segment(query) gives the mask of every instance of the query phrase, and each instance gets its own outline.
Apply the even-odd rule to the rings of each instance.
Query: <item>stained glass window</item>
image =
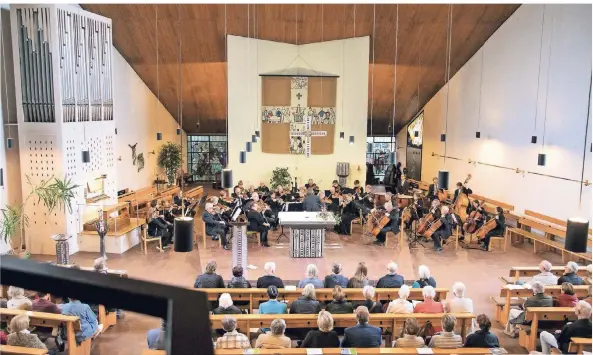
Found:
[[[367,137],[367,150],[366,159],[367,163],[371,163],[373,166],[375,178],[378,178],[381,182],[385,176],[385,172],[389,164],[389,153],[395,149],[395,137],[376,136]]]
[[[227,153],[227,136],[221,135],[188,135],[187,150],[187,160],[188,172],[192,177],[193,181],[198,181],[211,182],[216,180],[216,174],[220,172],[225,164]]]

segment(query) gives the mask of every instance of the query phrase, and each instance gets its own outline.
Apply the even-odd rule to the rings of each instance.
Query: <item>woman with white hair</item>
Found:
[[[213,314],[242,314],[241,310],[237,307],[233,305],[233,301],[229,293],[223,293],[219,298],[219,307],[218,307],[213,310]]]
[[[387,308],[386,313],[390,313],[394,314],[401,313],[413,313],[414,309],[413,305],[408,299],[410,292],[410,288],[406,285],[402,285],[399,289],[398,294],[399,298],[390,302]]]
[[[557,284],[558,285],[562,285],[562,283],[567,282],[568,282],[574,285],[582,285],[583,283],[583,279],[579,276],[577,274],[579,267],[577,263],[573,261],[569,261],[566,265],[564,275],[558,279]]]
[[[286,328],[286,322],[282,319],[276,319],[271,322],[270,331],[259,335],[256,341],[255,348],[278,349],[291,348],[291,339],[284,335]]]
[[[7,303],[7,308],[11,309],[32,310],[32,303],[24,294],[24,290],[25,289],[13,286],[8,287],[8,295],[9,299]]]
[[[326,311],[321,311],[317,317],[318,330],[310,330],[301,344],[299,348],[336,348],[340,346],[340,341],[337,332],[333,330],[334,326],[334,321],[332,315]]]
[[[306,270],[306,278],[300,280],[299,285],[298,283],[298,288],[302,288],[306,286],[307,284],[311,284],[316,288],[324,288],[324,284],[323,281],[318,278],[318,269],[316,265],[314,264],[308,264]]]
[[[291,303],[290,308],[290,314],[318,314],[321,310],[321,306],[320,302],[316,300],[315,287],[311,284],[306,284],[302,289],[302,296],[297,299]]]
[[[436,293],[435,289],[431,286],[425,286],[422,290],[424,301],[417,304],[414,309],[414,313],[444,313],[444,308],[441,302],[438,302],[434,300]]]
[[[558,277],[551,272],[552,268],[552,264],[546,260],[542,260],[538,266],[540,273],[532,277],[527,283],[532,285],[533,283],[538,282],[542,283],[545,286],[557,285]],[[516,284],[524,284],[520,279]]]
[[[586,275],[583,279],[584,284],[587,285],[592,285],[593,283],[592,275],[593,273],[593,264],[589,264],[588,266],[587,264],[586,270],[587,274]]]
[[[102,257],[100,257],[94,260],[94,271],[100,273],[104,274],[108,274],[108,269],[106,263],[106,258]]]
[[[375,294],[375,288],[367,285],[363,289],[362,291],[364,298],[365,296],[365,300],[363,304],[358,306],[364,306],[368,309],[369,313],[383,313],[382,306],[380,302],[374,300]]]
[[[473,301],[469,298],[465,297],[465,292],[466,288],[464,284],[460,282],[455,282],[452,287],[453,298],[448,299],[445,303],[445,311],[449,313],[473,313]]]
[[[575,307],[575,313],[578,319],[571,323],[566,324],[562,329],[555,332],[553,334],[547,331],[541,331],[540,338],[543,354],[551,354],[551,348],[559,349],[563,353],[568,353],[568,348],[572,337],[591,338],[592,336],[591,305],[583,301],[579,301]]]
[[[275,286],[278,288],[284,288],[283,281],[279,277],[275,276],[276,266],[275,262],[266,262],[264,266],[265,275],[258,278],[256,286],[258,288],[267,288],[270,286]]]
[[[37,335],[29,333],[29,317],[25,314],[21,314],[12,318],[9,329],[10,329],[10,333],[7,337],[7,345],[23,347],[30,348],[47,349],[47,346],[41,341]],[[53,354],[53,352],[51,351],[48,353]]]
[[[426,286],[431,286],[436,289],[436,283],[435,279],[431,276],[429,268],[425,265],[420,265],[418,268],[418,275],[419,279],[414,282],[412,286],[412,288],[423,288]]]

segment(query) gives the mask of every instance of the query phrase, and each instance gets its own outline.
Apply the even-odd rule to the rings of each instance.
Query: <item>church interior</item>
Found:
[[[555,3],[487,4],[344,3],[88,4],[0,4],[0,271],[0,354],[128,355],[203,354],[582,354],[591,353],[592,215],[591,89],[592,85],[592,4]]]

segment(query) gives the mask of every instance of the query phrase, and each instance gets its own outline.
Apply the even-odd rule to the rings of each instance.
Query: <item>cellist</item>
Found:
[[[494,217],[496,222],[496,227],[492,230],[488,232],[483,240],[484,244],[480,247],[487,252],[489,246],[490,240],[492,236],[500,236],[504,235],[505,225],[505,220],[504,213],[503,209],[499,206],[496,207],[497,215]]]
[[[377,235],[374,244],[379,245],[384,245],[386,238],[386,233],[390,231],[396,234],[399,232],[399,210],[393,207],[392,203],[388,200],[383,206],[386,211],[385,216],[388,216],[390,220],[381,230]]]
[[[433,233],[431,237],[434,243],[434,251],[442,251],[443,249],[441,245],[441,240],[446,240],[452,235],[452,231],[454,228],[455,223],[451,216],[450,211],[448,206],[442,206],[440,210],[440,215],[441,225],[439,229]]]

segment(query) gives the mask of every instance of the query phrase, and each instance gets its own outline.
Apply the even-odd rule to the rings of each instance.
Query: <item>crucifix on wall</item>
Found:
[[[305,129],[301,131],[297,130],[296,131],[292,130],[290,132],[290,137],[300,138],[300,139],[304,148],[305,157],[309,157],[311,154],[311,137],[323,137],[327,136],[327,131],[312,131],[311,118],[312,117],[308,116],[305,119]]]

